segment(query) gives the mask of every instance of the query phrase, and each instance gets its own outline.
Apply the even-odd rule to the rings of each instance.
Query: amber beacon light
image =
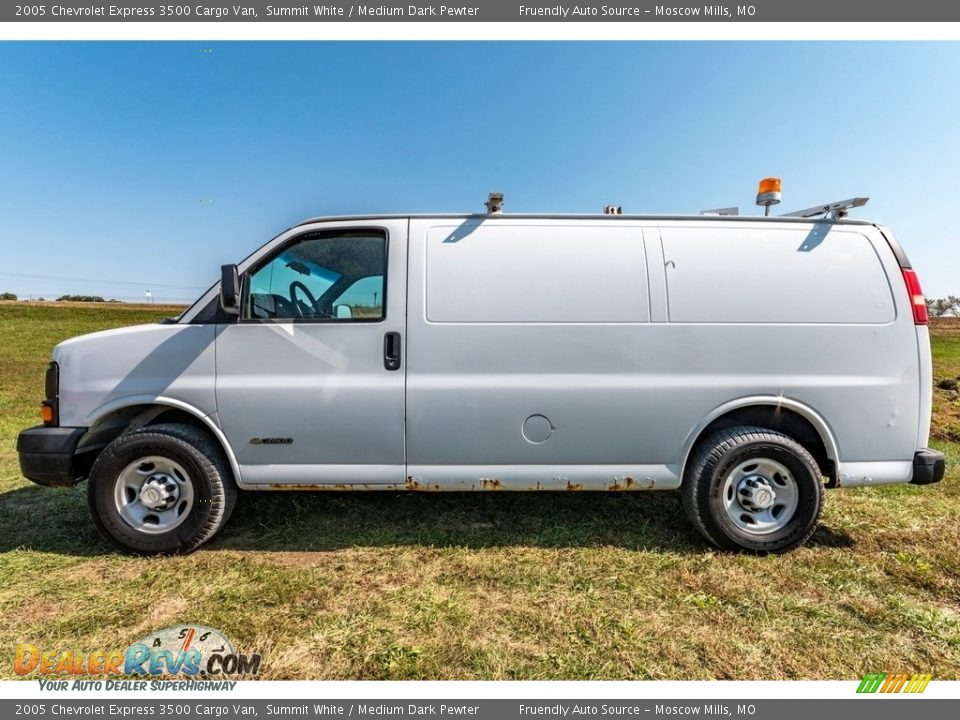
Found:
[[[768,177],[759,180],[758,192],[756,200],[756,204],[765,208],[765,216],[769,215],[770,206],[781,203],[781,179],[776,177]]]

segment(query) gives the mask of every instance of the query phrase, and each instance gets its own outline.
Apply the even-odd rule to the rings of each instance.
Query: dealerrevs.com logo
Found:
[[[893,674],[875,673],[868,673],[864,677],[857,689],[856,693],[903,693],[914,694],[923,693],[932,678],[932,674],[919,674],[897,673]]]
[[[140,676],[155,677],[178,676],[189,678],[217,678],[258,675],[260,671],[261,654],[239,654],[229,639],[217,630],[196,623],[171,626],[149,635],[123,650],[97,650],[85,652],[67,649],[42,649],[34,645],[20,643],[15,650],[14,671],[19,677],[34,674],[42,676]]]

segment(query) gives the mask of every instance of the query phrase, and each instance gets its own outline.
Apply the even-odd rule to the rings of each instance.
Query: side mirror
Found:
[[[352,310],[350,306],[346,304],[335,305],[335,317],[338,319],[352,319]]]
[[[220,305],[223,311],[230,315],[239,315],[241,299],[240,296],[240,283],[238,269],[234,263],[221,266]]]

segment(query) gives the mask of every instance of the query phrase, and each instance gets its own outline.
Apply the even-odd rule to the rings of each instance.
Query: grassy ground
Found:
[[[932,424],[934,435],[939,439],[956,443],[960,441],[960,318],[945,318],[935,321],[935,340],[932,345],[935,368],[935,388],[934,415]]]
[[[937,446],[948,454],[948,479],[932,488],[904,486],[829,492],[821,526],[808,545],[784,557],[746,557],[712,552],[683,520],[679,500],[673,493],[628,495],[548,494],[407,495],[395,494],[243,494],[226,531],[202,550],[185,558],[145,559],[116,555],[97,537],[87,515],[83,491],[38,488],[19,476],[14,446],[17,430],[37,422],[44,367],[53,343],[75,334],[153,319],[171,311],[116,306],[63,308],[0,304],[0,589],[0,677],[11,677],[14,647],[24,641],[49,649],[123,648],[148,632],[179,621],[204,623],[224,631],[242,651],[262,653],[265,678],[596,679],[705,679],[859,678],[866,672],[918,671],[944,679],[960,679],[960,436],[960,402],[949,380],[960,378],[960,324],[935,326]]]

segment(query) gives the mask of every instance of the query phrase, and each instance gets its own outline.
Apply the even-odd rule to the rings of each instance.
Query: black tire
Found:
[[[790,437],[764,428],[740,426],[721,430],[698,443],[687,466],[681,489],[682,500],[687,516],[700,533],[717,547],[729,550],[743,550],[756,553],[781,553],[802,545],[815,530],[823,505],[823,485],[818,465],[808,451]],[[763,510],[750,506],[758,478],[764,489],[782,492],[784,505],[779,506],[780,515],[774,517],[778,507],[766,492],[760,498],[771,506]],[[786,477],[779,472],[767,473],[774,476],[766,480],[763,469],[778,467],[786,470]],[[767,528],[762,527],[763,520],[769,520]],[[740,504],[742,496],[747,506]],[[748,461],[758,460],[756,466]]]
[[[91,469],[88,481],[88,503],[95,526],[104,538],[125,552],[136,554],[169,554],[190,552],[214,536],[229,518],[236,500],[237,489],[222,449],[206,432],[193,426],[180,424],[159,424],[119,436],[101,452]],[[152,511],[140,502],[139,495],[133,502],[130,489],[120,486],[122,473],[129,473],[139,459],[158,458],[157,463],[167,462],[177,471],[168,474],[177,484],[174,508],[162,516],[171,518],[169,530],[164,530],[160,522],[161,513]],[[124,497],[125,508],[142,509],[157,520],[155,526],[145,520],[139,530],[121,514],[119,495]],[[152,464],[146,461],[136,472],[148,473]],[[154,477],[164,476],[145,476],[144,485]]]

